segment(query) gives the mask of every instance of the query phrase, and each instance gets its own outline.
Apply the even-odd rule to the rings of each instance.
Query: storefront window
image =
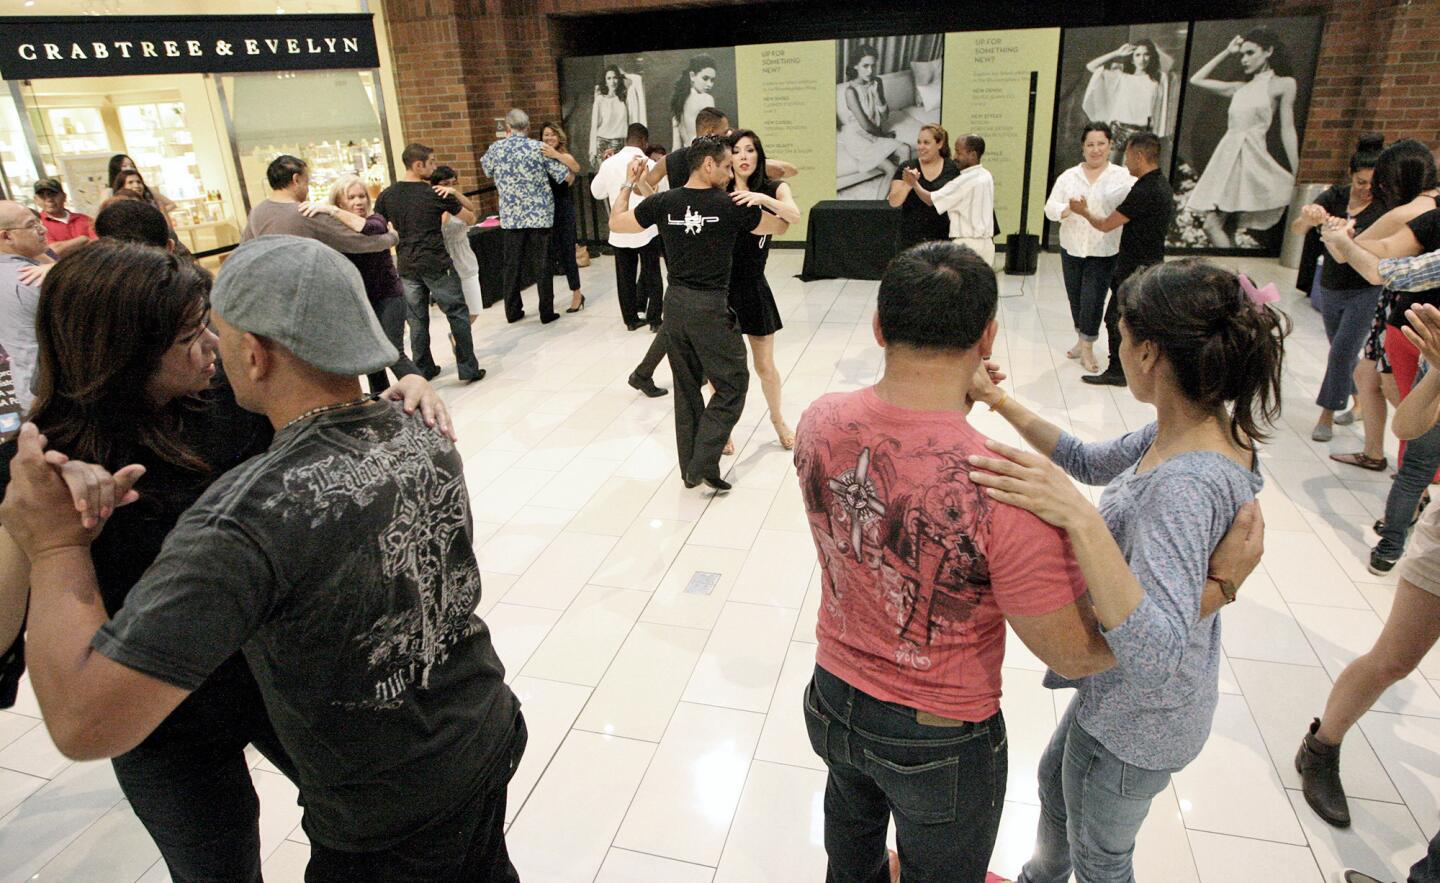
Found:
[[[127,150],[145,179],[175,200],[202,198],[205,194],[184,102],[172,102],[123,105],[118,106],[118,115]]]
[[[269,196],[265,168],[280,153],[302,157],[310,165],[310,198],[324,201],[333,183],[344,175],[359,174],[375,192],[388,182],[388,167],[370,71],[333,71],[224,76],[221,81],[229,96],[243,172],[252,204]]]
[[[0,168],[5,180],[5,190],[10,196],[28,204],[31,191],[36,176],[14,100],[9,96],[0,97]]]

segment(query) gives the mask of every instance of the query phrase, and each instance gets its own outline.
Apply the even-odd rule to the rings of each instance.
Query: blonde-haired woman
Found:
[[[389,250],[366,254],[345,254],[360,272],[368,299],[387,338],[395,347],[399,357],[390,370],[397,380],[411,374],[422,373],[405,353],[403,340],[406,311],[402,286],[392,254]],[[372,211],[371,198],[364,181],[356,175],[347,175],[335,181],[326,204],[308,204],[309,208],[329,214],[356,231],[369,235],[381,235],[392,229],[384,217]],[[384,370],[368,376],[370,391],[378,394],[389,386]]]

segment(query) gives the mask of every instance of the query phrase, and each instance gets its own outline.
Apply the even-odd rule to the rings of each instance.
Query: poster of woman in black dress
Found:
[[[639,122],[648,127],[651,142],[672,149],[694,139],[694,114],[710,105],[726,111],[733,126],[739,126],[734,48],[726,48],[627,53],[561,59],[561,94],[563,123],[576,149],[575,155],[593,172],[608,155],[623,146],[629,124]]]
[[[1192,37],[1173,181],[1178,213],[1166,244],[1175,247],[1276,251],[1283,235],[1283,217],[1293,195],[1322,24],[1319,17],[1301,17],[1197,22]]]

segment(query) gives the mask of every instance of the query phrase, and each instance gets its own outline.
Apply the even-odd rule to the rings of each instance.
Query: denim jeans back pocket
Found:
[[[945,824],[954,821],[959,772],[960,757],[955,755],[915,765],[904,765],[878,756],[867,748],[864,752],[866,773],[876,782],[898,813],[917,824]]]
[[[828,741],[829,717],[821,707],[818,700],[818,689],[812,679],[805,688],[802,701],[807,732],[812,748],[820,758],[828,763]]]
[[[1140,800],[1151,800],[1166,788],[1171,778],[1171,772],[1148,770],[1125,763],[1121,771],[1120,792],[1123,797]]]

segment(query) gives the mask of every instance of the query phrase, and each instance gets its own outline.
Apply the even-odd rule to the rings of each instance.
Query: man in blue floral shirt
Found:
[[[482,159],[482,168],[497,186],[504,250],[503,287],[507,320],[513,324],[524,317],[520,283],[522,266],[532,267],[538,283],[541,323],[546,324],[560,318],[553,305],[553,276],[548,265],[550,229],[553,225],[554,203],[551,181],[564,184],[571,172],[561,162],[543,156],[541,142],[528,137],[529,117],[523,110],[512,109],[506,115],[507,136],[491,145]]]

